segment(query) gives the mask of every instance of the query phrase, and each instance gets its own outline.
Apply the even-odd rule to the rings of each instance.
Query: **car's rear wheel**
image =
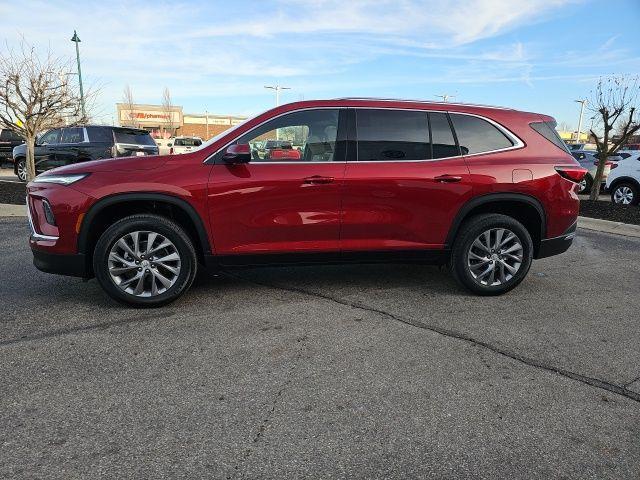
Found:
[[[93,260],[94,273],[101,286],[114,299],[134,306],[155,307],[167,304],[175,300],[190,287],[195,277],[197,268],[197,259],[192,241],[180,226],[164,217],[153,215],[133,215],[120,220],[106,230],[96,244]]]
[[[19,180],[25,182],[27,179],[27,171],[26,162],[24,159],[20,159],[17,163],[16,168],[16,174]]]
[[[461,226],[451,254],[450,268],[455,279],[466,288],[479,295],[499,295],[512,289],[520,283],[528,273],[533,257],[533,244],[530,234],[521,223],[509,216],[498,214],[482,214],[469,219]]]
[[[590,192],[592,187],[593,181],[593,180],[589,174],[587,174],[579,184],[578,191],[577,193],[582,194],[586,194]]]
[[[617,184],[612,190],[611,195],[612,203],[627,205],[637,205],[640,201],[640,193],[638,187],[634,184],[630,182],[625,182]]]

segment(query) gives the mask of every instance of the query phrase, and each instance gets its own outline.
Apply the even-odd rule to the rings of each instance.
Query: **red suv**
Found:
[[[203,144],[199,150],[183,155],[108,159],[70,165],[43,173],[28,185],[28,209],[32,232],[30,242],[36,267],[42,271],[88,278],[95,276],[108,294],[117,300],[140,306],[158,306],[174,300],[189,288],[200,266],[217,269],[239,266],[355,262],[400,262],[447,263],[457,281],[473,292],[486,296],[504,293],[523,281],[533,260],[563,252],[572,244],[579,207],[576,186],[585,174],[555,132],[553,117],[496,107],[414,101],[370,99],[303,101],[284,105],[257,116]],[[271,158],[257,154],[259,146],[270,140],[301,145],[298,158]]]

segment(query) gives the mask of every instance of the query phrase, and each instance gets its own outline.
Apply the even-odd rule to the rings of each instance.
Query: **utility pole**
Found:
[[[286,87],[279,85],[275,85],[271,86],[264,86],[264,88],[269,89],[275,90],[275,103],[276,107],[279,106],[280,102],[280,91],[283,90],[288,90],[292,88],[290,87]]]
[[[444,94],[440,95],[435,95],[435,97],[440,98],[442,98],[443,102],[443,103],[447,103],[448,99],[451,98],[456,98],[454,97],[456,96],[447,94]]]
[[[210,139],[209,138],[209,127],[208,114],[208,110],[205,110],[206,122],[206,140]]]
[[[74,29],[74,34],[70,41],[75,43],[76,52],[77,60],[77,66],[79,82],[81,105],[82,113],[85,120],[86,118],[85,103],[84,99],[83,86],[81,72],[81,67],[79,51],[79,44],[81,41],[78,36]]]
[[[576,143],[580,143],[580,136],[582,127],[583,117],[585,106],[585,104],[589,102],[588,101],[587,99],[582,99],[578,100],[573,100],[577,103],[580,103],[581,105],[579,120],[578,127]]]

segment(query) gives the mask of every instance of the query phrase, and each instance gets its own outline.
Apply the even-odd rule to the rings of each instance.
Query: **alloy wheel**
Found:
[[[579,188],[578,193],[583,193],[586,191],[587,187],[587,182],[585,178],[579,182]]]
[[[27,177],[27,172],[26,163],[22,161],[20,161],[17,166],[17,175],[19,180],[22,181],[26,181]]]
[[[634,199],[634,192],[630,187],[626,186],[621,186],[615,190],[613,198],[615,203],[628,205],[632,203]]]
[[[114,243],[109,253],[108,262],[108,268],[109,274],[114,284],[127,293],[139,297],[151,297],[159,295],[165,292],[174,285],[178,278],[181,268],[181,257],[175,245],[166,237],[156,232],[150,231],[134,231],[123,236]]]
[[[509,229],[501,228],[492,228],[481,233],[470,246],[467,255],[467,263],[469,271],[476,282],[484,286],[497,286],[508,282],[515,276],[523,262],[524,254],[522,243],[519,237]]]

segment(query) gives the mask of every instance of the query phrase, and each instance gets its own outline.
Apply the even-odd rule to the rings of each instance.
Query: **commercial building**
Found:
[[[118,124],[122,126],[132,126],[145,129],[151,133],[154,138],[168,138],[172,136],[196,136],[206,140],[244,121],[246,117],[205,113],[201,114],[193,114],[183,113],[182,106],[173,106],[169,108],[159,105],[137,104],[126,104],[118,103],[116,105]]]

